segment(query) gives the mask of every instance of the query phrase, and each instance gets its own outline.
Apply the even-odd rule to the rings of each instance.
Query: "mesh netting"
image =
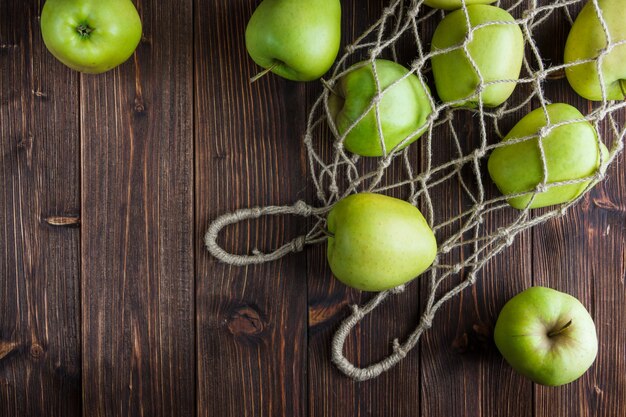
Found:
[[[562,13],[569,22],[573,23],[570,7],[579,8],[584,0],[558,0],[542,6],[537,1],[519,0],[505,9],[514,16],[524,36],[525,52],[520,79],[485,82],[467,49],[475,31],[490,25],[511,24],[511,22],[492,22],[472,27],[465,7],[466,25],[471,28],[463,42],[436,54],[455,49],[464,50],[480,80],[473,99],[479,104],[475,109],[453,107],[454,103],[440,104],[434,96],[428,95],[433,111],[427,120],[428,128],[420,139],[402,150],[404,142],[388,150],[381,139],[384,155],[379,158],[358,157],[345,150],[344,143],[347,132],[341,135],[329,115],[328,98],[336,83],[347,71],[350,65],[364,59],[372,63],[376,79],[375,60],[384,57],[395,61],[408,50],[417,55],[408,66],[423,85],[428,85],[432,52],[421,37],[442,18],[443,12],[423,6],[423,1],[392,0],[378,21],[347,47],[324,82],[325,89],[312,106],[303,140],[307,151],[310,177],[319,199],[318,206],[300,201],[291,206],[275,206],[244,209],[218,217],[210,226],[205,239],[209,251],[217,258],[230,264],[243,265],[268,262],[327,239],[325,216],[336,201],[350,194],[364,191],[398,194],[421,209],[436,235],[438,243],[438,254],[432,266],[419,278],[428,280],[428,292],[420,319],[409,336],[402,340],[395,339],[391,353],[380,361],[364,367],[354,366],[342,352],[349,333],[362,319],[385,300],[403,291],[403,286],[379,293],[362,306],[352,306],[351,314],[340,325],[332,341],[332,360],[343,373],[356,380],[366,380],[377,376],[400,362],[417,343],[424,331],[430,327],[435,313],[445,302],[476,282],[479,272],[491,258],[513,243],[518,234],[550,219],[561,216],[604,176],[605,168],[599,168],[590,176],[569,181],[548,182],[548,171],[542,141],[554,128],[587,120],[605,137],[598,137],[609,149],[608,155],[600,155],[600,166],[610,165],[622,149],[626,132],[623,120],[626,101],[608,101],[601,70],[602,100],[594,104],[583,118],[552,123],[546,107],[551,103],[544,90],[545,83],[562,76],[567,64],[546,65],[533,34],[555,13]],[[538,144],[544,178],[531,192],[504,196],[495,191],[485,170],[487,156],[495,149],[513,142],[502,142],[502,125],[518,120],[532,108],[543,108],[548,124],[534,135],[514,140],[518,142],[533,140]],[[266,215],[297,215],[312,218],[310,231],[270,253],[255,251],[250,255],[230,254],[217,244],[218,234],[225,226]],[[579,183],[586,190],[575,200],[537,212],[529,208],[536,196],[553,187]],[[516,92],[504,105],[491,109],[483,106],[481,91],[497,82],[517,82]],[[452,182],[460,191],[459,196],[465,203],[457,213],[441,209],[440,205],[449,205],[450,201],[433,201],[433,191]],[[599,70],[605,56],[626,41],[612,39],[597,0],[592,1],[608,41],[597,59],[573,62],[569,66],[591,61]],[[477,127],[472,139],[455,124],[455,114],[470,111]],[[513,210],[506,199],[524,195],[531,196],[524,209]],[[376,112],[379,127],[378,107],[385,90],[379,88],[368,109]],[[497,219],[511,219],[507,224],[494,224],[484,220],[504,211],[508,212]],[[442,156],[441,147],[451,150]]]

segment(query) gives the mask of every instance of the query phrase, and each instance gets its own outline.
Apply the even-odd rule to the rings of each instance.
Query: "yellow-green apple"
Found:
[[[327,218],[327,228],[332,237],[328,238],[327,256],[330,267],[335,277],[347,285],[365,291],[380,291],[398,286],[416,277],[427,269],[434,261],[437,251],[437,244],[434,234],[421,213],[416,207],[405,201],[391,197],[372,193],[361,193],[351,195],[340,200],[331,210]]]
[[[598,344],[595,326],[592,318],[581,302],[571,295],[548,288],[536,286],[528,289],[518,294],[507,302],[501,311],[497,320],[494,332],[495,343],[503,356],[516,371],[537,383],[550,386],[558,386],[574,381],[587,371],[596,358]]]
[[[397,150],[404,148],[419,138],[428,127],[427,121],[432,109],[429,99],[429,92],[427,86],[423,85],[417,76],[398,63],[386,60],[379,59],[374,62],[382,94],[379,104],[379,118],[387,155],[395,147],[403,143]],[[366,61],[353,65],[340,79],[334,87],[328,102],[330,114],[340,135],[346,134],[344,145],[350,152],[363,156],[380,156],[384,155],[376,117],[376,110],[372,108],[367,111],[378,92],[371,62]]]
[[[44,42],[48,50],[62,63],[75,70],[87,73],[101,73],[109,70],[126,61],[134,52],[141,38],[142,28],[140,17],[133,3],[128,0],[46,0],[41,15],[41,29]]]
[[[250,56],[257,64],[286,79],[298,81],[308,81],[320,78],[332,65],[339,51],[341,28],[341,6],[339,0],[263,0],[255,10],[248,23],[245,34],[246,47]]]
[[[474,4],[489,4],[495,2],[495,0],[424,0],[424,4],[425,4],[433,8],[448,10],[454,10],[462,8],[463,2],[467,5]]]
[[[504,195],[534,191],[544,178],[542,161],[538,140],[540,131],[547,128],[551,129],[542,140],[548,174],[547,184],[584,178],[591,176],[599,169],[601,152],[603,161],[607,161],[608,151],[603,143],[598,146],[598,135],[592,124],[584,120],[582,114],[575,108],[565,103],[554,103],[546,107],[550,120],[548,124],[543,108],[538,108],[523,117],[503,139],[503,146],[496,148],[489,157],[488,170],[493,181]],[[582,181],[577,183],[547,187],[546,191],[536,194],[529,208],[536,208],[568,202],[579,196],[588,185],[590,181]],[[532,197],[532,193],[508,199],[508,203],[514,208],[524,209]],[[519,140],[526,137],[530,139],[508,145],[507,141]]]
[[[574,65],[566,67],[566,76],[573,89],[581,96],[589,100],[599,101],[603,99],[597,61],[603,49],[607,47],[607,38],[592,1],[588,1],[576,19],[568,36],[565,47],[564,60],[567,65],[577,61],[593,59],[593,61]],[[626,95],[626,43],[622,43],[603,56],[600,69],[603,77],[607,100],[623,100]],[[598,0],[598,4],[612,41],[614,43],[626,41],[626,5],[623,0]]]
[[[468,27],[464,10],[457,10],[450,13],[439,23],[432,38],[431,51],[436,54],[431,58],[433,74],[437,92],[443,102],[456,102],[453,106],[477,107],[480,97],[485,107],[495,107],[506,101],[515,89],[516,81],[519,77],[524,53],[524,41],[522,32],[515,20],[508,12],[500,8],[488,5],[477,4],[466,6],[471,28],[480,27],[473,30],[472,39],[467,45],[468,52],[474,61],[485,83],[494,83],[484,86],[482,93],[478,91],[480,79],[462,47],[470,31]],[[436,53],[454,46],[459,47],[444,53]]]

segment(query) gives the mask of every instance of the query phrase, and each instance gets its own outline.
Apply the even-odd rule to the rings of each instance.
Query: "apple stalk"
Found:
[[[336,92],[330,84],[324,79],[320,79],[321,82],[324,88],[325,88],[332,94],[343,99],[344,97]]]
[[[265,69],[254,76],[250,78],[250,83],[254,83],[255,82],[275,69],[279,64],[278,62],[274,62],[271,66]]]
[[[558,335],[562,333],[568,328],[572,325],[573,320],[571,318],[568,322],[559,329],[557,330],[553,330],[548,333],[548,337],[553,337]]]

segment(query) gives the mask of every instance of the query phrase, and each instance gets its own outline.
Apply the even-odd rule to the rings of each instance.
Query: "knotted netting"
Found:
[[[626,44],[626,39],[613,39],[597,0],[591,0],[607,40],[606,44],[597,57],[565,64],[543,60],[535,35],[552,27],[545,22],[557,12],[572,25],[574,14],[587,0],[558,0],[547,2],[528,0],[495,3],[515,17],[515,22],[493,22],[472,26],[466,6],[462,8],[469,29],[464,41],[447,49],[430,52],[430,41],[422,35],[439,22],[444,12],[426,7],[421,0],[391,0],[379,20],[347,47],[323,82],[324,89],[312,106],[303,138],[308,160],[308,171],[318,199],[317,205],[298,201],[294,205],[246,208],[222,215],[211,223],[205,237],[206,246],[217,259],[235,266],[269,262],[327,239],[326,215],[337,201],[350,194],[364,192],[401,194],[405,200],[420,208],[435,233],[438,244],[438,254],[432,266],[417,279],[428,281],[428,291],[420,318],[412,332],[404,340],[395,339],[390,354],[378,362],[363,367],[355,366],[344,354],[346,339],[354,327],[384,301],[402,292],[404,286],[378,293],[362,306],[354,305],[348,317],[341,323],[332,340],[332,362],[346,375],[356,380],[372,379],[397,364],[415,347],[424,331],[431,327],[435,313],[445,303],[476,282],[482,269],[490,259],[512,244],[517,235],[534,226],[563,215],[598,182],[623,148],[626,132],[625,113],[626,101],[608,101],[601,69],[605,57],[615,49]],[[407,147],[412,135],[392,149],[386,149],[379,115],[380,102],[384,92],[414,73],[424,87],[430,84],[432,57],[453,50],[462,50],[480,80],[473,96],[478,106],[472,109],[457,107],[458,103],[441,103],[432,92],[428,96],[433,111],[426,121],[427,129],[421,138]],[[355,62],[371,63],[378,89],[365,113],[374,110],[383,156],[377,158],[356,156],[347,151],[343,143],[350,130],[340,134],[329,113],[328,100],[337,82]],[[598,149],[601,142],[609,148],[608,154],[600,154],[599,167],[587,177],[551,183],[542,140],[556,128],[583,121],[591,123],[597,132]],[[217,242],[220,231],[226,226],[267,215],[296,215],[311,218],[309,231],[269,253],[254,252],[248,255],[229,254]],[[468,48],[475,32],[488,25],[518,24],[524,34],[525,54],[519,79],[485,81]],[[495,191],[485,170],[487,158],[494,149],[525,141],[536,141],[541,159],[543,178],[534,189],[513,195],[502,195]],[[603,100],[588,105],[582,118],[551,123],[547,107],[551,102],[544,87],[555,78],[562,78],[565,67],[592,62],[598,70]],[[504,142],[504,125],[514,123],[530,110],[542,108],[548,123],[535,134]],[[575,200],[538,211],[529,207],[536,196],[552,188],[579,183],[584,190]],[[383,57],[402,63],[407,50],[412,51],[407,75],[382,90],[376,72],[376,59]],[[491,84],[516,82],[516,94],[495,109],[484,106],[481,92]],[[458,212],[440,209],[442,205],[451,205],[449,200],[433,197],[433,190],[454,182],[464,202]],[[470,113],[477,128],[476,132],[459,127],[454,118],[461,113]],[[507,199],[529,195],[527,206],[519,210],[511,208]],[[494,224],[487,221],[503,210],[508,214],[497,219],[511,219],[507,224]],[[441,147],[452,150],[442,154]]]

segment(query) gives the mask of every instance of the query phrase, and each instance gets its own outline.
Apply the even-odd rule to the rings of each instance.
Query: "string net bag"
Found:
[[[542,3],[536,0],[499,1],[494,4],[508,11],[522,30],[525,46],[525,54],[519,79],[485,82],[467,47],[475,32],[488,25],[507,24],[512,22],[493,22],[472,27],[466,5],[462,7],[469,30],[464,41],[448,49],[431,52],[429,33],[444,16],[444,12],[426,7],[421,0],[391,0],[378,20],[344,50],[327,77],[322,81],[324,88],[312,106],[303,136],[308,162],[308,170],[318,201],[311,203],[297,201],[293,205],[245,208],[220,216],[209,225],[205,240],[209,252],[223,262],[239,266],[269,262],[327,239],[326,216],[335,203],[347,195],[364,191],[398,195],[421,210],[436,235],[439,250],[433,265],[417,279],[428,281],[428,288],[420,318],[408,336],[394,340],[388,356],[363,367],[351,363],[344,353],[344,345],[352,329],[384,301],[396,297],[404,290],[404,286],[377,293],[363,305],[354,305],[335,333],[331,343],[332,362],[346,375],[358,381],[374,378],[399,363],[417,344],[421,336],[431,325],[436,312],[448,301],[476,282],[483,267],[527,229],[563,215],[598,182],[623,148],[626,131],[624,120],[626,101],[607,101],[601,71],[599,71],[604,100],[589,104],[583,118],[552,124],[546,108],[551,102],[544,87],[555,78],[562,78],[566,66],[592,61],[599,70],[606,55],[626,41],[612,39],[597,0],[591,0],[609,42],[597,58],[565,64],[543,60],[535,35],[541,31],[553,29],[548,20],[559,12],[570,24],[586,0],[556,0]],[[365,158],[350,153],[343,147],[347,131],[342,136],[329,115],[328,98],[336,83],[354,63],[366,61],[372,64],[374,76],[377,80],[375,60],[382,57],[401,63],[419,78],[421,85],[431,85],[431,57],[455,49],[463,50],[480,79],[473,97],[478,105],[473,109],[455,107],[452,103],[441,103],[432,92],[428,95],[433,110],[426,122],[427,128],[421,138],[403,149],[404,142],[391,149],[385,149],[382,139],[383,157]],[[535,107],[544,109],[548,124],[535,135],[514,140],[534,140],[539,148],[544,179],[532,190],[514,195],[500,195],[485,172],[488,156],[495,149],[513,142],[502,142],[505,127],[509,127]],[[592,124],[598,133],[598,140],[608,147],[609,153],[600,156],[600,167],[590,176],[569,181],[548,182],[548,169],[541,141],[556,127],[584,120]],[[231,254],[218,244],[219,233],[225,226],[270,215],[294,215],[309,218],[309,231],[269,253]],[[535,197],[553,187],[581,183],[585,189],[575,200],[537,211],[528,207]],[[480,92],[495,82],[516,82],[516,94],[497,108],[485,108]],[[466,204],[456,214],[439,208],[451,202],[432,199],[433,190],[451,182],[456,184]],[[455,123],[455,117],[469,112],[477,128],[469,141],[467,131]],[[521,210],[512,209],[506,199],[521,195],[530,195],[529,203]],[[374,110],[380,133],[379,103],[385,90],[379,88],[366,111]],[[509,224],[493,224],[485,220],[502,211],[508,211]],[[436,150],[442,146],[453,151],[442,154]]]

